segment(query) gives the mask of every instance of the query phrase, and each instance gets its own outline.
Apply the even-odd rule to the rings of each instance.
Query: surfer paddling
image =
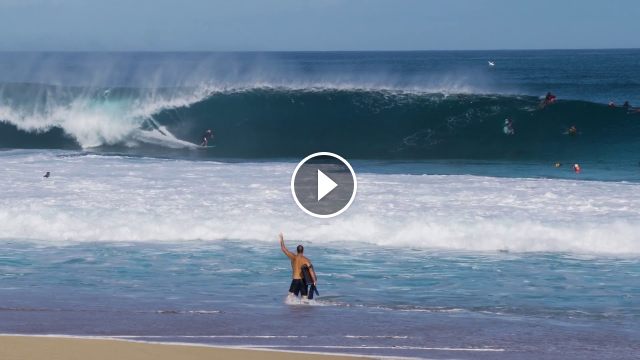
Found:
[[[304,249],[302,245],[297,245],[297,255],[287,250],[282,233],[278,234],[280,238],[281,249],[290,260],[293,272],[293,279],[291,283],[288,296],[291,297],[301,295],[303,299],[308,299],[307,285],[312,285],[312,293],[317,281],[315,273],[311,264],[310,260],[303,255]],[[310,274],[312,284],[305,282],[305,275],[303,271],[303,267],[307,268]]]
[[[539,109],[543,109],[544,108],[555,101],[556,97],[555,95],[551,94],[551,92],[548,92],[543,101],[539,106]]]
[[[203,137],[203,141],[200,145],[205,147],[208,146],[208,138],[213,138],[213,133],[212,135],[211,130],[207,130],[204,134]]]

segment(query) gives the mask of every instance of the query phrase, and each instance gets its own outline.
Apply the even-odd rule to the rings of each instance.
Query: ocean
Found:
[[[533,51],[183,53],[0,53],[0,333],[106,337],[144,341],[191,343],[273,349],[435,359],[635,359],[640,352],[640,112],[640,50],[551,50]],[[358,178],[358,193],[351,207],[336,218],[316,219],[300,210],[291,196],[291,177],[299,160],[320,150],[335,153],[350,161]],[[290,262],[278,247],[280,231],[290,251],[302,243],[317,272],[320,296],[311,301],[285,299],[291,278]],[[207,149],[198,147],[207,128],[215,134]],[[552,104],[539,108],[547,91],[558,97]],[[505,118],[513,119],[514,135],[503,132]],[[578,135],[568,135],[570,126],[578,127]]]

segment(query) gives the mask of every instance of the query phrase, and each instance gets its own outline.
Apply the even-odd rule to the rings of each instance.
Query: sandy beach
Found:
[[[7,360],[107,360],[117,359],[124,360],[130,359],[141,360],[170,360],[179,359],[184,360],[219,359],[251,360],[255,359],[272,360],[270,359],[289,360],[304,358],[310,360],[368,359],[363,357],[335,355],[328,355],[260,350],[255,350],[201,346],[145,343],[108,339],[75,338],[30,336],[0,336],[0,359]]]

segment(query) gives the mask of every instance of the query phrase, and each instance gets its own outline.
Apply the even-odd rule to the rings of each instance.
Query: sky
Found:
[[[536,0],[294,0],[0,0],[0,51],[282,51],[455,50],[614,48],[640,48],[640,1],[636,0]]]

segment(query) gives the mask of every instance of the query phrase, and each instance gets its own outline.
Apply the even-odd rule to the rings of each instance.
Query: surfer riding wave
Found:
[[[207,147],[208,145],[208,138],[213,138],[213,134],[212,134],[211,130],[207,130],[203,135],[203,141],[201,144],[201,146]]]

